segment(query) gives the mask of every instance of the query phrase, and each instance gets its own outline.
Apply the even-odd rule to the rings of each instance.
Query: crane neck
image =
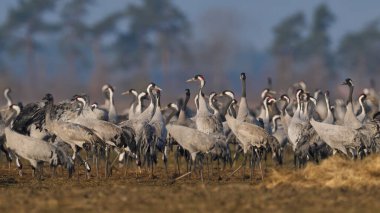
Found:
[[[347,100],[347,104],[352,103],[353,99],[352,97],[353,95],[354,86],[350,85],[349,86],[349,95]]]
[[[9,91],[6,91],[4,94],[5,98],[7,101],[7,106],[11,106],[12,104],[12,100],[9,95]]]
[[[186,119],[186,110],[188,102],[190,98],[190,97],[191,96],[186,94],[185,100],[183,104],[179,113],[178,119],[182,121]]]
[[[327,110],[328,115],[332,113],[331,110],[331,108],[329,107],[331,107],[329,98],[326,94],[325,97],[325,98]]]
[[[328,110],[330,110],[330,101],[328,97],[329,96],[325,96],[326,105]]]
[[[273,125],[272,123],[273,127],[273,129],[272,133],[275,133],[276,132],[278,127],[277,120],[279,118],[273,117],[272,121]]]
[[[363,98],[359,98],[359,103],[361,107],[362,113],[365,113],[365,110],[364,105],[362,99]]]
[[[306,118],[308,117],[308,106],[309,102],[307,100],[304,104],[304,110],[303,108],[304,111],[303,112]]]
[[[216,107],[213,102],[213,98],[211,97],[209,99],[209,103],[210,107],[214,112],[215,115],[218,111],[219,112],[217,108]]]
[[[233,101],[231,98],[231,102],[230,100],[227,104],[228,108],[227,106],[227,111],[226,115],[229,115],[234,118],[236,117],[236,112],[234,108],[233,107]]]
[[[48,100],[46,107],[45,122],[46,126],[50,127],[49,126],[51,125],[52,121],[51,115],[53,107],[53,100],[49,101]]]
[[[246,97],[246,79],[242,78],[242,97]]]
[[[288,107],[289,104],[286,100],[285,103],[281,109],[281,112],[283,116],[285,116],[285,112],[287,107]]]
[[[133,99],[130,105],[130,108],[135,108],[136,104],[137,106],[139,102],[139,98],[137,96],[133,95]]]
[[[198,96],[199,96],[198,99],[198,112],[201,114],[208,114],[210,113],[208,108],[207,107],[207,103],[204,96],[202,92],[200,92]]]
[[[114,105],[114,99],[113,95],[114,95],[113,91],[110,90],[109,94],[110,92],[109,99],[110,105]]]
[[[187,107],[188,102],[190,98],[190,95],[186,95],[184,103],[181,108],[181,110],[185,112]]]
[[[265,119],[268,120],[269,120],[269,111],[267,103],[267,99],[265,99],[263,103],[265,111]]]
[[[148,92],[150,99],[150,103],[149,107],[154,107],[154,99],[155,101],[154,97],[155,98],[152,92],[152,90],[150,87],[147,92]]]
[[[168,116],[165,121],[165,125],[166,123],[167,125],[174,116],[177,112],[177,110],[173,108],[172,107],[172,111]]]
[[[157,91],[156,98],[156,107],[160,109],[161,107],[161,102],[160,93],[161,92]]]
[[[140,112],[141,114],[142,109],[141,111],[142,105],[142,97],[138,97],[137,100],[137,105],[135,107],[135,111]]]
[[[298,93],[296,97],[297,101],[297,106],[296,110],[295,115],[299,116],[302,109],[301,110],[301,106],[299,94]]]

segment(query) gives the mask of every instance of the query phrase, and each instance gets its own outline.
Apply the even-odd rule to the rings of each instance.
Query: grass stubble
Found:
[[[125,177],[123,168],[115,169],[112,177],[107,179],[93,177],[89,180],[85,180],[85,173],[81,170],[79,178],[76,173],[73,178],[67,180],[66,173],[62,176],[58,168],[58,177],[51,179],[49,169],[45,168],[45,180],[39,181],[31,177],[31,170],[26,166],[24,177],[19,177],[14,165],[9,173],[6,162],[1,160],[0,171],[0,212],[147,212],[250,212],[255,211],[288,212],[324,212],[328,211],[341,212],[379,212],[380,206],[380,156],[374,155],[361,160],[352,160],[339,156],[334,156],[317,165],[310,163],[303,169],[295,170],[291,163],[290,156],[286,159],[287,164],[280,167],[273,165],[270,160],[266,163],[264,180],[261,180],[260,172],[255,169],[255,178],[251,181],[247,179],[243,180],[241,172],[237,172],[231,179],[218,180],[216,168],[212,170],[209,179],[205,168],[205,182],[201,183],[199,176],[195,174],[175,182],[172,181],[173,177],[167,178],[161,164],[155,171],[157,178],[151,179],[146,171],[136,179],[135,167],[129,167]],[[224,178],[234,170],[227,169],[221,173]],[[174,165],[169,166],[169,173],[174,175]]]

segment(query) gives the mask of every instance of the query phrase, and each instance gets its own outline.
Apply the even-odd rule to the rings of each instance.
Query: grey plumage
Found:
[[[199,153],[208,153],[213,151],[213,149],[217,147],[216,144],[223,143],[223,138],[220,138],[218,135],[208,134],[198,131],[198,130],[183,126],[170,124],[166,126],[170,135],[185,149],[190,153],[193,161],[195,161],[196,155]]]
[[[334,123],[334,117],[332,112],[331,109],[330,101],[329,96],[329,91],[326,91],[324,95],[325,96],[326,108],[327,113],[325,119],[324,118],[323,123],[332,124]]]
[[[285,146],[287,143],[288,142],[286,130],[284,127],[283,122],[280,123],[279,121],[283,118],[280,117],[282,116],[276,115],[274,117],[273,115],[272,121],[273,129],[272,127],[271,135],[276,138],[279,143],[281,147],[285,147]]]
[[[9,127],[5,128],[5,133],[7,141],[6,143],[7,147],[17,154],[19,156],[29,161],[34,169],[38,169],[39,163],[46,162],[55,167],[59,165],[65,166],[68,169],[70,177],[73,171],[73,162],[71,158],[67,156],[65,152],[61,150],[56,146],[52,144],[42,140],[22,135],[14,131]]]
[[[78,95],[74,96],[74,98],[78,103],[79,104],[81,109],[80,112],[81,116],[92,119],[102,120],[106,120],[108,119],[107,116],[108,113],[104,110],[98,108],[96,103],[90,106],[90,101],[88,95]]]
[[[365,120],[367,116],[365,107],[364,106],[364,102],[363,104],[364,100],[365,102],[366,96],[365,94],[361,94],[359,97],[358,101],[359,101],[360,108],[360,112],[357,116],[357,118],[359,121],[359,122],[363,123]]]
[[[46,112],[45,121],[47,130],[51,133],[55,135],[71,146],[74,152],[73,159],[77,157],[82,161],[81,157],[80,157],[78,148],[84,148],[89,151],[89,146],[96,144],[105,147],[105,142],[100,138],[89,128],[79,124],[74,123],[61,120],[52,119],[51,113],[52,115],[53,104],[54,100],[52,94],[47,94],[44,98],[46,101]],[[84,161],[86,168],[88,172],[91,170],[87,162]]]
[[[347,155],[347,149],[351,149],[351,148],[355,149],[363,145],[367,147],[371,145],[372,140],[378,135],[378,131],[379,127],[377,122],[373,121],[366,124],[361,128],[355,129],[351,127],[335,125],[328,124],[322,123],[312,120],[311,119],[311,124],[314,128],[320,137],[332,148],[338,150]]]
[[[177,125],[181,125],[186,126],[192,128],[196,128],[196,126],[195,122],[187,117],[186,111],[188,102],[190,98],[190,90],[188,89],[185,90],[185,95],[186,95],[184,103],[181,108],[180,111],[177,121],[174,123]]]
[[[349,94],[348,99],[346,105],[346,113],[344,117],[344,126],[351,127],[355,129],[359,129],[362,125],[355,115],[353,109],[353,100],[352,98],[354,87],[352,80],[348,78],[343,83],[343,85],[347,85],[349,88]]]
[[[262,128],[256,125],[244,122],[239,121],[229,115],[226,115],[227,124],[231,129],[234,134],[237,138],[239,142],[240,142],[243,149],[244,153],[247,153],[249,149],[253,146],[258,148],[266,146],[268,142],[271,137],[268,132],[267,132]]]
[[[205,80],[203,76],[199,75],[197,75],[193,78],[188,80],[188,82],[195,81],[200,81],[200,88],[198,94],[198,107],[197,114],[195,118],[195,121],[197,129],[202,132],[207,134],[222,133],[223,129],[222,122],[217,118],[209,111],[208,106],[203,93],[202,90],[205,84]]]
[[[239,103],[239,107],[237,115],[237,117],[236,117],[238,120],[250,123],[253,123],[257,125],[258,123],[257,119],[253,116],[252,115],[249,109],[246,97],[246,75],[245,73],[241,73],[240,76],[240,78],[242,82],[242,95]]]
[[[294,150],[296,149],[298,139],[302,133],[303,128],[305,124],[306,124],[304,120],[301,119],[300,114],[301,114],[300,97],[303,92],[304,91],[300,89],[296,91],[297,104],[297,108],[292,118],[288,127],[288,138]]]

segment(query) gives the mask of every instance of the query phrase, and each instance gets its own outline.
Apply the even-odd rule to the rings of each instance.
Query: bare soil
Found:
[[[0,212],[153,212],[250,212],[254,211],[283,212],[380,212],[380,204],[380,156],[372,156],[364,160],[354,161],[340,157],[334,157],[323,162],[319,166],[309,162],[307,167],[300,170],[295,170],[290,162],[282,167],[274,165],[269,160],[264,167],[264,177],[262,181],[260,172],[256,169],[254,179],[243,179],[241,170],[229,179],[225,178],[234,170],[228,168],[221,173],[222,179],[218,179],[216,169],[211,170],[212,174],[209,179],[205,168],[203,184],[200,179],[198,174],[193,174],[178,181],[173,182],[174,166],[169,167],[169,179],[160,164],[155,172],[156,177],[152,179],[146,170],[137,177],[133,166],[127,169],[126,176],[124,168],[115,168],[111,178],[95,177],[87,180],[82,169],[70,179],[58,169],[58,177],[51,178],[49,168],[45,167],[45,177],[41,182],[32,177],[31,170],[26,162],[23,176],[19,177],[18,172],[13,164],[10,172],[4,158],[0,162]]]

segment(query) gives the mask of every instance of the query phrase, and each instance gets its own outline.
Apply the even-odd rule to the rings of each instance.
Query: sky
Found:
[[[221,10],[229,14],[233,14],[234,23],[238,25],[235,35],[239,40],[252,46],[259,50],[264,50],[268,48],[273,38],[273,27],[277,24],[284,18],[298,11],[303,11],[306,15],[308,24],[310,23],[313,11],[316,6],[322,3],[326,3],[336,16],[336,21],[330,30],[333,47],[336,47],[342,36],[348,32],[356,31],[362,28],[369,22],[380,17],[380,1],[372,0],[306,0],[172,0],[187,16],[192,25],[192,34],[195,39],[200,39],[206,35],[207,31],[202,23],[205,19],[206,14],[216,10]],[[139,0],[98,0],[96,5],[91,8],[91,13],[88,18],[90,22],[96,20],[109,13],[124,7],[128,3],[135,3]],[[0,23],[5,19],[7,10],[16,4],[17,0],[1,0],[0,15]],[[226,25],[226,31],[231,28]]]

